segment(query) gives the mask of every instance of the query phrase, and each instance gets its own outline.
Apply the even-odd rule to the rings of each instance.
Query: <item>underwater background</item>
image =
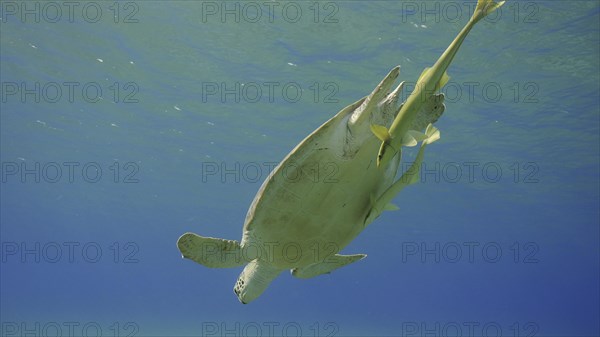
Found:
[[[442,139],[427,148],[421,180],[394,198],[400,210],[383,214],[341,253],[369,255],[366,259],[330,274],[303,281],[283,272],[255,302],[242,306],[231,290],[242,268],[210,269],[181,258],[175,242],[183,232],[239,240],[246,211],[266,175],[298,142],[341,109],[370,93],[393,66],[401,65],[400,80],[414,83],[423,69],[433,64],[468,20],[476,2],[392,1],[261,2],[141,1],[50,2],[1,1],[1,221],[0,326],[2,336],[501,336],[600,336],[599,93],[600,6],[597,1],[511,1],[472,30],[449,69],[450,83],[442,90],[446,95],[446,111],[437,123]],[[408,150],[404,162],[414,160],[415,150]]]

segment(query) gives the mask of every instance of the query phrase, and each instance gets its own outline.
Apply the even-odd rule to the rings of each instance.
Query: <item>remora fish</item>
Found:
[[[417,88],[401,108],[397,107],[403,84],[390,91],[399,74],[399,67],[394,67],[369,95],[343,109],[300,142],[269,175],[257,193],[248,211],[243,228],[241,241],[205,237],[192,233],[184,233],[176,243],[183,257],[211,268],[231,268],[245,265],[233,289],[240,302],[248,303],[258,298],[282,271],[289,270],[295,278],[309,278],[328,273],[363,259],[365,254],[342,255],[338,253],[355,238],[384,211],[398,208],[389,203],[403,188],[417,181],[426,146],[440,138],[439,132],[433,125],[444,111],[444,95],[432,93],[444,83],[443,75],[462,40],[475,23],[501,5],[489,0],[479,0],[475,13],[469,23],[436,64],[422,75]],[[421,146],[413,165],[396,180],[400,159],[399,146],[415,146],[421,141]],[[317,167],[331,173],[327,168],[334,168],[334,176],[316,177],[305,172],[312,172]],[[381,161],[375,164],[380,142],[379,137],[383,140]]]
[[[380,125],[372,125],[372,130],[375,134],[382,142],[377,159],[377,166],[385,166],[400,150],[402,145],[414,142],[410,134],[407,133],[417,113],[433,94],[446,84],[449,78],[446,72],[462,43],[474,25],[486,16],[494,11],[504,4],[504,0],[497,3],[492,0],[478,0],[476,8],[472,16],[469,21],[433,66],[424,70],[419,78],[413,91],[396,116],[389,130]]]

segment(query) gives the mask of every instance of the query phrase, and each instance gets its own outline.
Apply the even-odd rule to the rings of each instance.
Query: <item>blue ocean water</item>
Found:
[[[301,281],[284,272],[259,299],[248,305],[240,304],[231,290],[242,268],[212,270],[183,259],[174,243],[183,232],[192,231],[206,236],[239,239],[247,208],[270,169],[310,132],[347,105],[368,94],[392,67],[401,65],[400,79],[412,82],[437,59],[471,15],[471,2],[389,1],[277,2],[193,1],[55,2],[1,1],[0,70],[2,88],[0,138],[1,182],[0,319],[2,336],[276,336],[600,336],[599,94],[600,8],[597,1],[508,1],[498,14],[476,25],[450,67],[451,82],[445,87],[446,113],[437,123],[443,138],[428,148],[421,182],[404,190],[394,201],[401,210],[385,213],[342,252],[346,254],[366,253],[368,258],[327,275]]]

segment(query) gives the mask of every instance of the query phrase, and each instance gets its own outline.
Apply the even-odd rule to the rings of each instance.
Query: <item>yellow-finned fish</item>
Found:
[[[490,0],[478,0],[476,8],[472,16],[469,21],[433,66],[424,70],[420,76],[414,89],[401,109],[395,118],[389,130],[383,126],[377,125],[372,125],[372,129],[375,134],[382,142],[377,159],[377,167],[384,167],[396,154],[404,143],[412,141],[412,137],[406,136],[413,119],[422,106],[437,91],[446,84],[449,78],[446,72],[453,59],[465,38],[476,23],[503,5],[505,1],[497,2]]]

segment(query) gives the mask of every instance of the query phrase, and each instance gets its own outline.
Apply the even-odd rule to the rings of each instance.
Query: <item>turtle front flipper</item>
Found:
[[[361,260],[368,255],[363,254],[347,255],[343,255],[335,254],[327,258],[322,262],[314,264],[304,267],[295,268],[291,270],[291,274],[296,277],[304,279],[309,278],[328,273],[332,272],[332,271],[357,261]]]
[[[235,285],[233,290],[242,304],[247,304],[260,296],[265,291],[268,286],[282,271],[282,269],[275,268],[270,263],[256,259],[248,263],[240,275]]]
[[[242,252],[240,245],[236,240],[228,240],[217,238],[204,237],[191,233],[185,233],[177,240],[177,245],[183,257],[194,261],[207,267],[214,268],[228,268],[240,266],[247,262],[244,258]]]

